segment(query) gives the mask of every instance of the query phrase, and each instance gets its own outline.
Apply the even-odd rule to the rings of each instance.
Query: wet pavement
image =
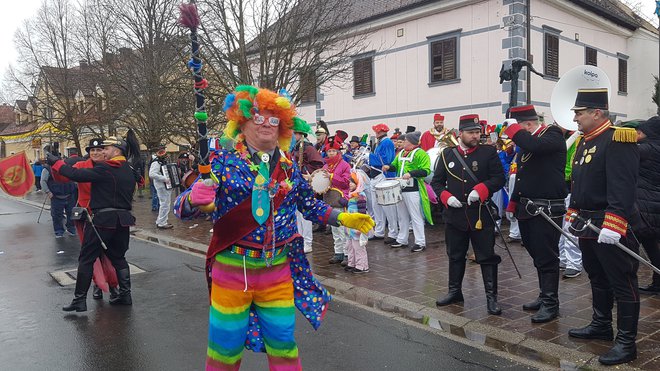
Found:
[[[464,303],[438,308],[441,313],[457,316],[469,322],[471,326],[483,325],[503,332],[504,341],[493,340],[491,345],[496,349],[503,349],[512,353],[534,359],[547,358],[548,354],[541,354],[545,343],[554,355],[552,360],[541,359],[549,364],[563,367],[562,351],[574,351],[587,356],[602,354],[611,346],[610,342],[597,340],[587,341],[568,338],[568,329],[587,325],[591,318],[590,286],[586,274],[560,282],[560,319],[544,324],[532,324],[530,320],[531,313],[522,310],[522,304],[534,300],[538,294],[536,271],[528,254],[520,244],[510,244],[511,252],[524,278],[519,279],[507,254],[503,249],[496,247],[497,252],[503,257],[499,270],[499,301],[504,312],[501,316],[487,315],[480,268],[477,264],[468,263],[463,284]],[[314,250],[309,256],[315,274],[336,282],[345,283],[348,288],[359,288],[401,299],[418,307],[436,310],[435,300],[446,292],[447,278],[447,260],[444,241],[443,224],[426,228],[427,250],[421,253],[411,253],[406,249],[393,249],[379,241],[370,241],[368,246],[370,273],[361,275],[346,273],[339,266],[327,264],[333,252],[331,234],[314,233]],[[642,296],[638,341],[638,358],[628,366],[646,369],[660,369],[660,296]],[[151,211],[147,192],[145,198],[136,198],[135,209],[139,227],[147,235],[169,238],[204,245],[209,242],[211,222],[201,219],[183,222],[171,215],[170,222],[175,227],[171,230],[158,230],[155,226],[156,213]],[[518,337],[532,341],[536,340],[541,351],[516,351],[505,339]],[[650,282],[651,270],[640,266],[640,283]],[[599,366],[593,357],[584,363],[590,367]],[[36,196],[34,202],[42,202],[43,198]],[[567,362],[572,365],[579,367],[580,362]],[[498,245],[503,244],[498,237]]]
[[[200,256],[133,239],[127,257],[130,263],[146,272],[132,275],[134,305],[130,307],[111,307],[106,300],[98,301],[88,298],[88,312],[69,314],[59,310],[73,297],[73,285],[61,286],[51,277],[51,273],[75,268],[80,247],[77,237],[54,238],[48,212],[44,212],[41,222],[37,224],[38,208],[0,197],[0,324],[0,370],[194,370],[203,368],[207,330],[208,300],[203,272],[204,261]],[[531,369],[528,362],[513,361],[486,348],[458,342],[436,334],[433,330],[337,298],[333,303],[322,327],[316,333],[299,315],[297,335],[304,368],[311,370],[336,370],[346,368],[360,370],[404,370],[473,369],[477,370],[508,369],[516,370]],[[267,369],[265,355],[246,352],[242,370]]]

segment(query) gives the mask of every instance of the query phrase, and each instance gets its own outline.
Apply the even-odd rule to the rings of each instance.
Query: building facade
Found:
[[[491,124],[501,122],[508,106],[511,83],[506,81],[500,84],[500,68],[510,68],[512,59],[528,59],[544,77],[533,74],[529,78],[525,68],[521,72],[518,87],[518,104],[533,103],[546,120],[551,122],[550,99],[555,84],[563,74],[578,65],[591,64],[605,70],[611,82],[611,112],[619,119],[648,118],[655,114],[656,106],[650,101],[654,83],[653,75],[658,73],[658,35],[652,26],[616,0],[491,0],[417,1],[409,0],[401,10],[372,15],[367,21],[354,27],[354,32],[368,32],[365,52],[353,57],[353,80],[319,87],[315,102],[298,105],[301,116],[310,122],[321,119],[330,125],[331,131],[339,129],[355,134],[369,132],[372,125],[381,122],[404,130],[409,124],[423,131],[431,127],[434,113],[444,113],[446,126],[457,127],[459,115],[475,112]]]

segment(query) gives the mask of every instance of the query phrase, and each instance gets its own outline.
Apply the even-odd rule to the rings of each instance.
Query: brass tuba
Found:
[[[454,135],[452,131],[447,131],[447,132],[438,138],[437,140],[440,144],[436,147],[443,148],[450,148],[458,146],[458,141],[456,137]]]

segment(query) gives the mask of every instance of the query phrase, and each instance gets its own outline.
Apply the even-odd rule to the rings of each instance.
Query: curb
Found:
[[[2,193],[0,193],[0,197],[22,203],[30,205],[38,208],[41,209],[43,204],[44,211],[45,210],[50,210],[50,205],[48,204],[40,203],[35,201],[29,200],[23,198],[15,197]]]
[[[595,354],[579,351],[563,346],[539,340],[517,332],[509,331],[474,321],[467,318],[429,307],[376,291],[353,285],[337,279],[314,275],[326,288],[330,293],[343,299],[411,321],[451,337],[460,339],[479,347],[485,347],[499,353],[539,363],[551,369],[571,370],[590,369],[601,370],[610,369],[599,364]],[[171,248],[180,249],[198,255],[206,256],[207,245],[170,237],[163,237],[140,229],[136,229],[130,232],[134,238]],[[625,365],[619,365],[616,370],[634,370],[638,369]]]

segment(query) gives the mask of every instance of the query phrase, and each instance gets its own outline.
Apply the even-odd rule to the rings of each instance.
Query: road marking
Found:
[[[77,268],[72,268],[74,269],[62,270],[49,273],[51,276],[59,285],[64,286],[72,285],[76,283]],[[130,263],[129,262],[129,266],[131,275],[145,273],[146,271]]]

